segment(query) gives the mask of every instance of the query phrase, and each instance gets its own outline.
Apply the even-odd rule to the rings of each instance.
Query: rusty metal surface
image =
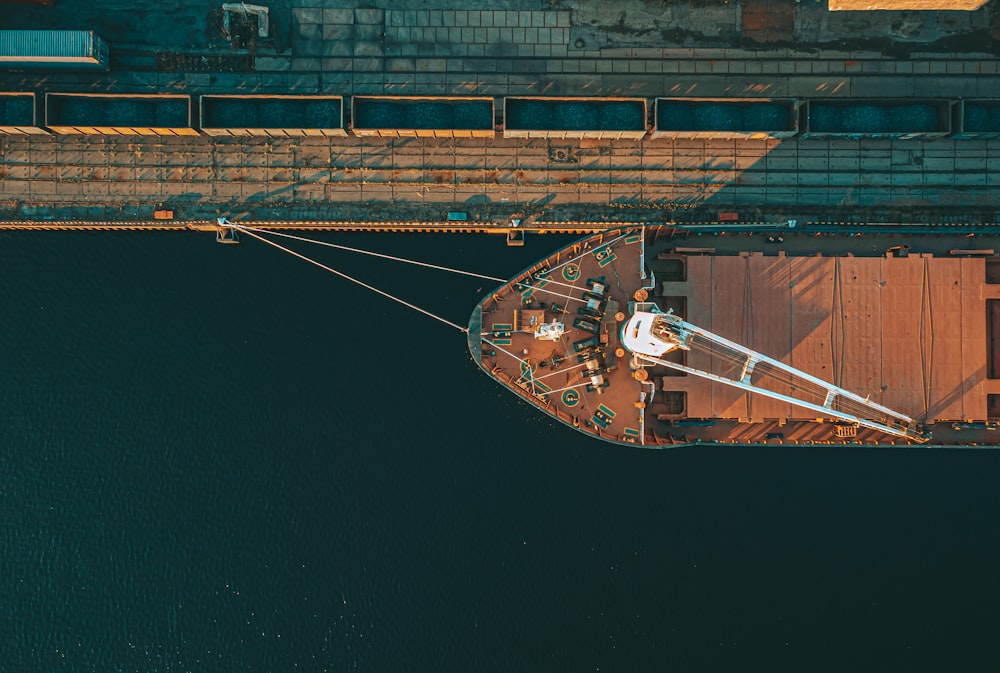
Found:
[[[987,284],[986,265],[998,259],[984,252],[1000,250],[997,235],[832,235],[785,231],[783,236],[691,234],[667,227],[646,227],[646,264],[657,280],[650,296],[660,308],[679,307],[684,320],[926,423],[934,446],[995,443],[988,396],[1000,394],[1000,380],[986,376],[987,349],[986,318],[986,300],[1000,299],[1000,284]],[[635,276],[634,248],[616,244],[617,259],[602,268],[593,253],[618,234],[607,232],[540,262],[485,298],[474,338],[484,329],[487,340],[508,339],[501,344],[485,342],[478,357],[485,370],[524,399],[571,426],[612,441],[631,442],[626,428],[636,428],[635,408],[643,388],[631,374],[628,357],[618,355],[618,329],[607,328],[607,345],[586,344],[591,334],[571,314],[563,316],[569,330],[562,344],[537,342],[528,334],[509,332],[525,302],[552,301],[542,290],[522,295],[533,271],[553,268],[552,280],[560,278],[561,265],[571,258],[581,266],[578,279],[565,286],[542,285],[572,294],[580,280],[615,273],[610,295],[622,308],[644,280]],[[644,377],[656,387],[656,396],[643,400],[647,444],[663,446],[695,441],[849,444],[908,444],[875,431],[816,419],[823,414],[692,375],[679,375],[658,364]],[[575,352],[576,345],[599,349],[609,386],[599,391],[579,387],[579,401],[541,393],[518,363],[524,358],[539,365],[535,378],[559,389],[581,383]],[[686,353],[686,365],[723,376],[725,367],[743,367],[744,361],[727,362],[724,353],[693,349]],[[983,254],[957,257],[952,251],[964,242]],[[612,419],[595,414],[602,404],[616,413]],[[566,356],[561,364],[552,355]]]
[[[931,422],[987,418],[986,395],[1000,391],[1000,386],[986,379],[986,298],[1000,298],[1000,285],[986,285],[984,258],[900,257],[794,257],[753,255],[736,257],[688,257],[688,282],[672,290],[686,293],[691,322],[915,418]],[[691,377],[678,384],[688,391],[689,416],[701,418],[780,419],[809,417],[809,412],[708,381]],[[692,355],[690,365],[701,368],[708,365]]]

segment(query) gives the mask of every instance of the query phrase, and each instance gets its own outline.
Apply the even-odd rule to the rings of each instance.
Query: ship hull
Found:
[[[995,420],[1000,407],[1000,315],[1000,239],[992,235],[975,236],[882,233],[867,235],[776,228],[741,234],[701,233],[658,226],[614,229],[580,239],[523,270],[481,299],[469,322],[469,353],[483,371],[529,406],[578,431],[605,442],[654,448],[705,443],[906,446],[912,442],[761,394],[639,361],[625,348],[620,330],[636,310],[671,311],[692,323],[816,377],[908,415],[928,433],[930,446],[994,446],[1000,437]],[[724,375],[727,365],[701,353],[676,352],[671,360],[688,367]],[[564,331],[557,341],[541,339],[539,325],[558,323]]]

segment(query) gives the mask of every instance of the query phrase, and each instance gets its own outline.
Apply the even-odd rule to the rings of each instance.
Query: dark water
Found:
[[[464,335],[254,242],[223,248],[201,234],[3,234],[0,250],[0,671],[469,671],[996,670],[1000,589],[1000,452],[709,448],[656,452],[604,446],[534,414],[478,371],[467,357]],[[532,238],[524,251],[507,250],[497,238],[355,236],[339,239],[504,276],[560,244],[557,238]],[[487,283],[326,253],[323,258],[462,323]]]

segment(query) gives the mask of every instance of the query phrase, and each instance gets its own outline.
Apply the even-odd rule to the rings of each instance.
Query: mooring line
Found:
[[[231,227],[265,243],[296,257],[378,294],[410,308],[429,317],[433,318],[462,332],[468,333],[468,328],[461,326],[431,312],[346,274],[272,241],[259,235],[247,227],[227,222],[224,226]]]
[[[351,247],[324,241],[316,240],[277,231],[267,230],[227,222],[224,226],[230,226],[239,230],[249,232],[254,231],[262,234],[266,233],[270,235],[277,236],[337,249],[419,266],[503,283],[506,279],[476,273],[395,256]]]

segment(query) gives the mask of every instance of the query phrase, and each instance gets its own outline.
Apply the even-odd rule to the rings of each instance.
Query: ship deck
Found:
[[[470,343],[482,336],[480,364],[502,383],[562,421],[607,439],[638,444],[644,433],[637,404],[643,401],[645,387],[633,378],[618,340],[618,328],[629,309],[627,305],[642,281],[642,242],[639,230],[615,230],[583,240],[524,271],[486,298],[477,310],[482,326],[480,335],[470,334]],[[538,322],[562,322],[565,332],[557,342],[536,340],[532,330]]]
[[[713,441],[744,443],[906,443],[873,430],[816,419],[816,411],[663,367],[637,368],[619,344],[619,327],[635,308],[638,296],[705,329],[914,418],[927,426],[935,444],[995,444],[995,419],[1000,411],[1000,364],[995,333],[1000,324],[1000,241],[993,237],[802,234],[690,235],[663,226],[643,230],[615,230],[580,241],[519,274],[484,300],[474,316],[473,355],[488,372],[527,401],[568,424],[612,442],[652,445]],[[566,330],[558,341],[538,341],[533,334],[536,324],[559,320]],[[677,352],[677,362],[710,372],[719,367],[706,354]]]

